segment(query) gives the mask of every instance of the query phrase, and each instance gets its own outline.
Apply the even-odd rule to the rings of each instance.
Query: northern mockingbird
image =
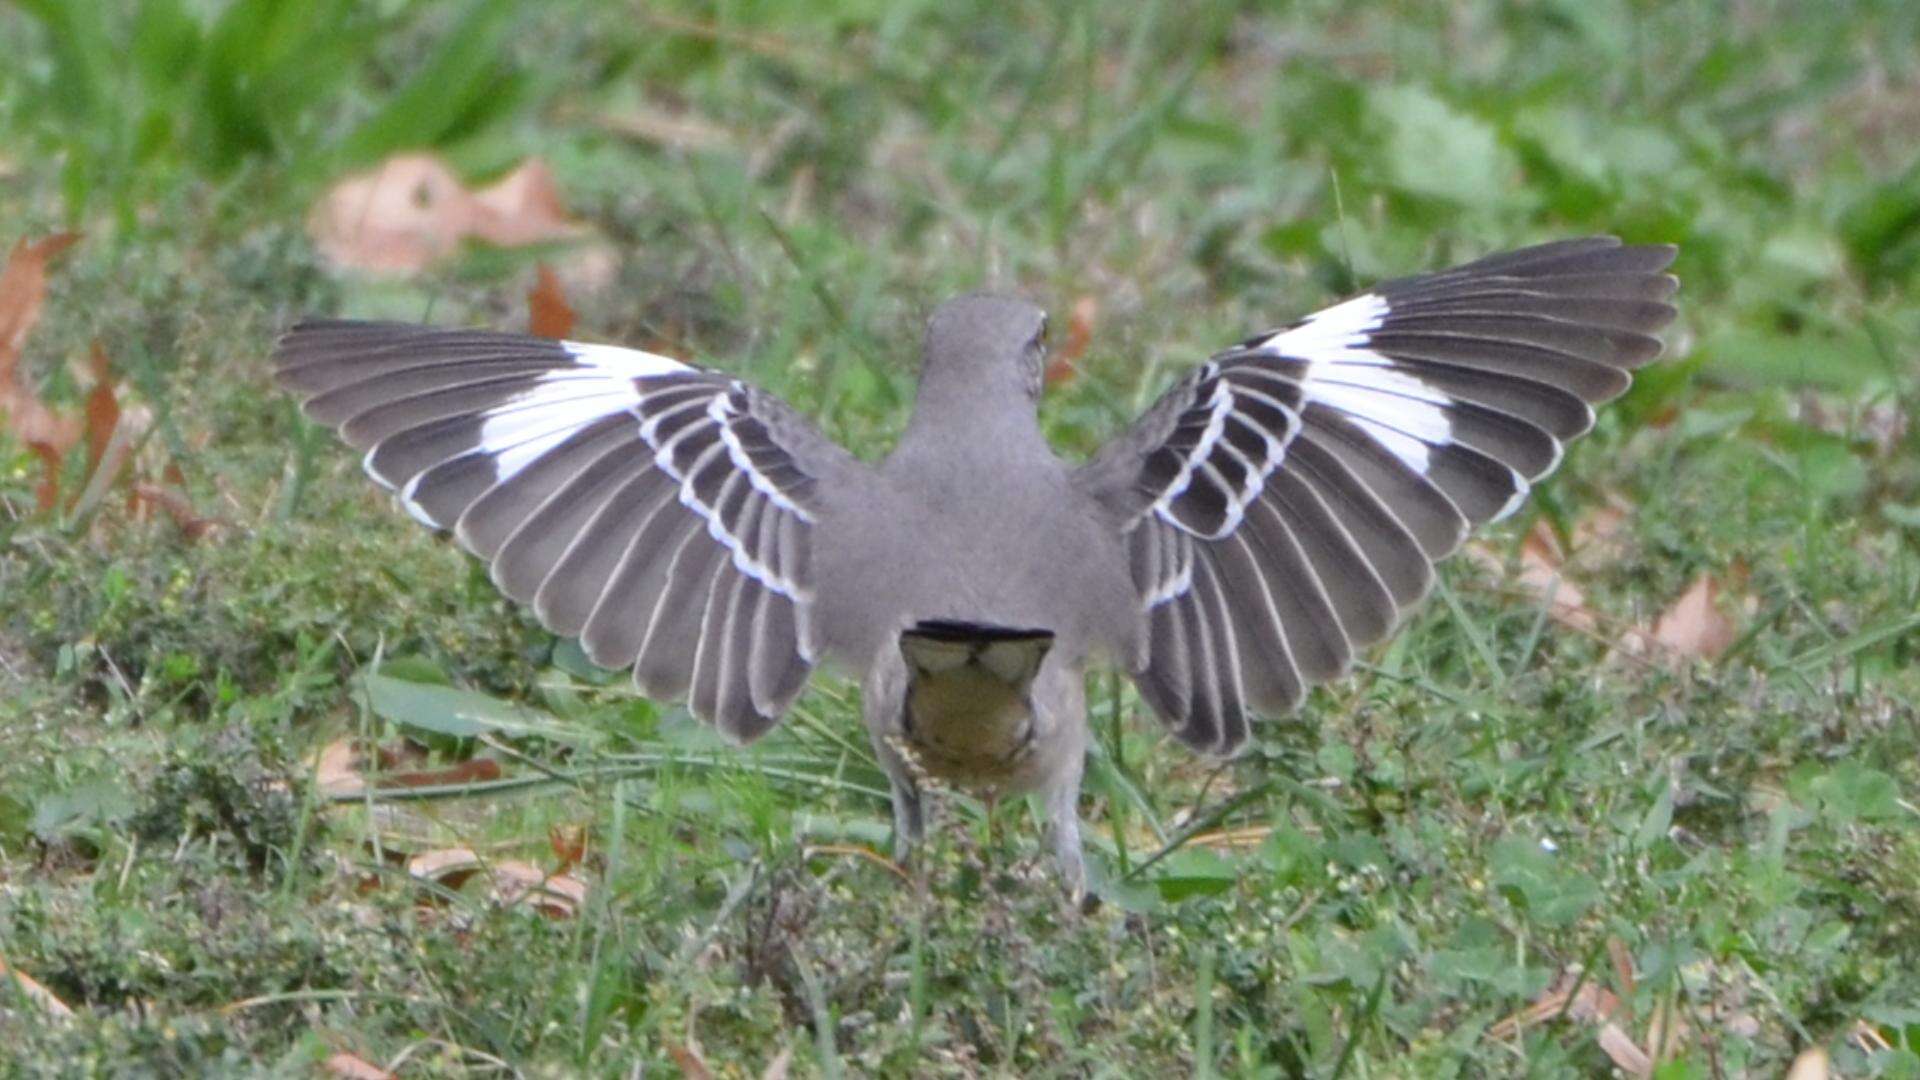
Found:
[[[915,410],[898,446],[877,465],[856,460],[774,396],[726,373],[615,346],[389,323],[303,321],[278,343],[277,374],[315,420],[337,428],[411,515],[487,561],[499,588],[606,668],[627,668],[647,696],[679,700],[741,744],[776,725],[822,660],[863,676],[865,724],[892,783],[896,837],[905,846],[922,835],[922,779],[931,776],[986,796],[1043,795],[1058,864],[1071,887],[1084,887],[1076,805],[1086,742],[1084,674],[1091,661],[1118,664],[1173,735],[1201,753],[1226,757],[1246,746],[1251,716],[1293,710],[1311,685],[1342,676],[1358,650],[1386,638],[1472,527],[1511,514],[1610,398],[1662,349],[1653,333],[1672,318],[1672,249],[1599,237],[1546,244],[1379,286],[1278,330],[1254,335],[1190,370],[1126,431],[1079,467],[1057,458],[1038,426],[1046,315],[1021,299],[975,294],[944,303],[928,320]]]

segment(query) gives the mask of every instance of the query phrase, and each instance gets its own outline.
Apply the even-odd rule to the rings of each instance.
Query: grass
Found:
[[[1619,994],[1622,1027],[1643,1041],[1656,1013],[1681,1018],[1661,1077],[1777,1074],[1804,1048],[1825,1046],[1844,1075],[1920,1076],[1920,435],[1920,181],[1910,137],[1920,88],[1920,18],[1908,4],[1047,5],[798,3],[349,6],[309,24],[294,5],[149,1],[122,7],[28,3],[0,14],[21,63],[0,72],[0,242],[76,225],[89,236],[62,264],[26,361],[50,402],[72,408],[85,390],[65,364],[98,338],[155,420],[141,468],[177,464],[194,505],[222,526],[200,542],[110,507],[84,523],[33,513],[37,458],[0,435],[0,952],[77,1011],[63,1024],[0,992],[0,1043],[11,1073],[307,1073],[341,1050],[413,1075],[622,1075],[707,1062],[718,1075],[756,1075],[784,1051],[800,1075],[1588,1075],[1610,1067],[1593,1022],[1572,1009],[1515,1032],[1496,1026],[1560,982]],[[1565,534],[1609,498],[1632,507],[1617,546],[1566,569],[1602,620],[1591,635],[1564,629],[1505,573],[1461,560],[1402,635],[1223,770],[1189,756],[1106,677],[1091,692],[1097,744],[1082,812],[1109,905],[1078,919],[1049,884],[1032,810],[946,800],[919,885],[883,866],[888,813],[848,684],[822,679],[787,727],[747,754],[727,754],[677,707],[638,700],[498,597],[470,559],[411,525],[269,387],[264,353],[278,329],[308,310],[510,326],[523,318],[532,257],[490,251],[400,283],[341,276],[320,265],[301,228],[307,205],[341,171],[405,146],[433,146],[477,179],[537,153],[616,254],[612,285],[571,295],[584,336],[665,345],[778,389],[865,456],[881,453],[905,420],[920,318],[940,298],[981,284],[1020,290],[1057,313],[1097,297],[1091,346],[1046,413],[1063,453],[1087,453],[1196,358],[1365,283],[1532,240],[1595,231],[1680,244],[1683,310],[1670,361],[1648,373],[1489,548],[1507,566],[1537,520]],[[406,856],[450,845],[551,867],[578,830],[588,901],[569,919],[408,876]],[[1721,661],[1672,668],[1613,650],[1705,573],[1726,584],[1742,633]],[[502,776],[336,802],[313,784],[313,755],[344,736],[411,750],[390,772],[495,756]],[[695,146],[621,135],[640,109],[698,117],[720,134]]]

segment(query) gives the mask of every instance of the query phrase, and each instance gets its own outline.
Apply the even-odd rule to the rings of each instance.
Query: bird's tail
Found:
[[[1055,640],[1051,630],[1016,628],[952,620],[926,620],[902,632],[899,645],[913,681],[954,673],[973,664],[1016,690],[1024,698]]]

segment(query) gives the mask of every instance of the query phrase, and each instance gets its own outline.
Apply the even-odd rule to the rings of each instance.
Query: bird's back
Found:
[[[881,649],[892,649],[902,628],[922,620],[948,620],[1046,629],[1056,634],[1058,659],[1073,662],[1093,651],[1119,655],[1132,641],[1133,591],[1118,535],[1092,501],[1069,485],[1066,467],[1049,451],[1039,455],[993,439],[969,439],[965,447],[924,452],[908,443],[885,462],[857,505],[838,507],[823,518],[816,561],[823,626],[830,628],[829,652],[852,666],[865,667]]]

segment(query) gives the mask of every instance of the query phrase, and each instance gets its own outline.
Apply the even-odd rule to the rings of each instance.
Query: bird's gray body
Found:
[[[1124,660],[1136,640],[1137,600],[1120,540],[1102,508],[1070,481],[1070,468],[1053,453],[1038,424],[1042,311],[1015,299],[975,294],[947,302],[929,320],[917,407],[901,441],[866,484],[847,485],[848,503],[827,502],[819,519],[815,569],[827,657],[862,675],[864,720],[893,784],[897,832],[904,842],[917,839],[922,827],[921,784],[928,778],[993,798],[1039,792],[1047,797],[1062,868],[1076,886],[1081,880],[1075,806],[1085,746],[1083,680],[1090,659]],[[1030,714],[1023,719],[993,709],[994,693],[940,698],[950,714],[909,723],[904,708],[913,684],[899,646],[902,633],[926,619],[1050,630],[1055,642],[1026,694]],[[972,730],[982,752],[963,766],[924,739],[934,730],[950,741]],[[1033,727],[1025,752],[1001,756],[995,749],[1008,740],[1004,726],[1024,722]],[[884,607],[867,601],[874,594],[895,598]],[[1080,599],[1071,606],[1056,602],[1063,593]]]

